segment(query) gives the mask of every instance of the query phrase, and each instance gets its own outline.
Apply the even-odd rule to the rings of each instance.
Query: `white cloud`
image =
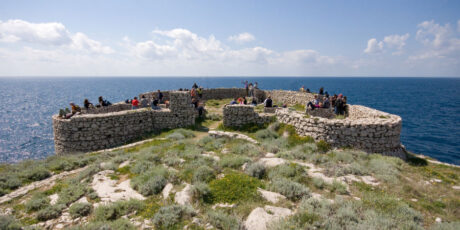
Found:
[[[364,51],[364,52],[369,54],[382,52],[383,48],[383,43],[382,41],[378,42],[377,39],[373,38],[370,38],[367,43],[367,47]]]
[[[422,43],[424,47],[419,54],[413,55],[408,58],[411,60],[419,60],[436,58],[439,59],[451,59],[451,61],[458,63],[460,59],[460,38],[456,36],[454,31],[449,24],[441,25],[436,23],[432,20],[433,21],[425,21],[419,24],[417,32],[416,39]]]
[[[398,49],[402,49],[405,45],[406,40],[409,38],[409,34],[407,33],[403,35],[396,35],[398,34],[386,36],[383,41],[390,47],[394,47]]]
[[[460,32],[460,20],[458,20],[457,23],[457,31]]]
[[[109,54],[114,52],[113,49],[107,46],[103,46],[100,42],[90,39],[87,35],[80,33],[71,34],[63,24],[55,22],[43,23],[32,23],[22,20],[9,20],[5,22],[0,21],[0,42],[13,43],[22,42],[33,45],[39,45],[65,47],[77,50],[90,52],[94,53]]]
[[[246,32],[231,36],[228,39],[229,41],[233,41],[239,43],[244,43],[254,41],[255,39],[254,35],[251,34],[247,32]]]
[[[71,40],[70,35],[63,24],[54,22],[48,23],[30,23],[26,21],[20,20],[9,20],[5,22],[0,21],[0,40],[7,42],[15,42],[22,41],[32,43],[38,43],[48,45],[59,45],[68,44]]]

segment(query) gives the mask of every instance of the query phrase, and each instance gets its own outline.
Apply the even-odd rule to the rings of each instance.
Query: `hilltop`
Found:
[[[0,208],[1,214],[0,229],[42,229],[113,229],[267,229],[460,229],[459,167],[435,163],[409,153],[406,162],[399,158],[368,153],[352,148],[335,148],[323,141],[315,142],[313,138],[297,134],[295,127],[275,121],[262,125],[247,125],[236,129],[222,126],[222,108],[229,100],[208,100],[206,118],[197,118],[194,126],[164,131],[146,136],[143,141],[116,148],[87,153],[49,157],[45,160],[27,161],[16,164],[3,164],[0,168]]]

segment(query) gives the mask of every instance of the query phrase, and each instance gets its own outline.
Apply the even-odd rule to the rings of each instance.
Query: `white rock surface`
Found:
[[[177,192],[175,195],[175,202],[182,205],[189,204],[190,204],[192,199],[190,194],[191,186],[190,184],[186,184],[185,188],[180,192]]]
[[[84,196],[82,197],[78,200],[74,203],[89,203],[88,199]]]
[[[132,198],[134,199],[143,200],[146,198],[130,187],[130,180],[126,180],[118,184],[116,180],[111,180],[107,175],[114,172],[111,170],[106,170],[98,173],[94,175],[92,183],[92,187],[96,192],[101,199],[102,203],[110,202],[114,202],[120,200],[128,200]]]
[[[57,194],[53,194],[49,196],[48,196],[50,200],[50,204],[53,205],[55,205],[57,202],[59,198],[59,195]]]
[[[119,168],[122,168],[129,165],[130,163],[130,161],[128,160],[124,162],[119,165]]]
[[[286,197],[278,193],[273,192],[269,191],[259,188],[256,190],[261,194],[263,198],[270,202],[275,203],[276,203],[283,199],[286,199]]]
[[[460,190],[460,186],[452,186],[452,188],[456,190]]]
[[[280,158],[262,158],[258,160],[260,161],[259,162],[263,164],[267,167],[274,167],[278,165],[284,164],[286,161],[284,159]]]
[[[443,221],[442,220],[440,217],[436,217],[435,221],[439,223]]]
[[[258,142],[252,138],[248,136],[243,134],[230,132],[220,131],[215,131],[213,130],[208,132],[208,134],[212,137],[225,137],[235,139],[240,139],[245,140],[252,143],[257,144],[258,144]]]
[[[166,200],[169,196],[169,195],[171,192],[173,188],[173,184],[169,183],[163,188],[162,192],[163,198],[164,199]]]
[[[237,205],[234,204],[220,203],[214,205],[213,204],[212,209],[221,208],[233,208]]]
[[[278,207],[270,206],[268,206],[268,205],[263,208],[260,207],[253,209],[244,223],[245,228],[248,230],[266,230],[268,225],[284,217],[288,216],[292,214],[292,212],[290,209]]]
[[[273,153],[266,153],[265,158],[273,158],[277,156]]]

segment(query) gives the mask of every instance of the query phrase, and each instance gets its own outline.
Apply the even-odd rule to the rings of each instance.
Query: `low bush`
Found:
[[[37,212],[37,220],[42,221],[51,220],[49,219],[54,219],[60,216],[62,211],[65,207],[65,205],[60,204],[56,204],[58,205],[49,206]]]
[[[22,224],[16,219],[12,216],[6,215],[0,215],[0,229],[5,230],[21,230],[22,228]]]
[[[33,195],[25,204],[25,208],[27,212],[37,211],[45,208],[49,206],[50,206],[50,200],[46,195],[40,193]]]
[[[297,164],[293,163],[284,163],[286,164],[279,165],[273,168],[269,171],[268,176],[271,180],[281,177],[288,178],[297,182],[305,182],[307,178],[308,180],[308,175],[304,168],[301,166]]]
[[[256,156],[260,154],[261,154],[261,152],[259,148],[253,144],[249,143],[245,143],[237,142],[231,146],[230,151],[235,154],[239,155],[250,156]]]
[[[240,156],[230,155],[226,155],[219,161],[219,165],[222,167],[236,168],[240,168],[243,164],[250,161],[250,159],[246,157]]]
[[[67,206],[74,202],[83,196],[87,191],[87,184],[80,184],[77,182],[73,182],[75,183],[70,183],[67,187],[63,188],[58,194],[59,194],[58,204],[63,204]]]
[[[69,229],[71,230],[135,230],[137,229],[129,220],[124,218],[121,218],[114,221],[100,221],[90,222],[87,224],[83,226],[73,227]]]
[[[456,230],[460,229],[460,222],[458,221],[456,222],[450,222],[435,223],[431,228],[431,230]]]
[[[203,201],[209,203],[211,200],[211,191],[208,185],[204,183],[200,182],[193,184],[192,188],[191,189],[191,193],[193,200],[198,201]]]
[[[115,220],[121,217],[122,216],[130,214],[136,211],[137,212],[144,210],[145,206],[143,202],[139,200],[133,199],[130,200],[126,201],[119,201],[106,205],[98,206],[94,211],[94,219],[97,221],[102,221]]]
[[[322,140],[321,140],[317,142],[316,143],[317,149],[320,153],[324,153],[328,152],[331,148],[331,147],[326,141]]]
[[[174,132],[166,136],[166,138],[174,140],[180,140],[182,139],[194,137],[195,135],[192,131],[184,129],[175,129]]]
[[[325,181],[323,179],[316,177],[315,176],[312,180],[313,185],[317,188],[319,189],[323,189],[326,185]]]
[[[195,182],[208,182],[215,178],[215,174],[213,169],[208,166],[204,165],[199,167],[194,171],[192,181]]]
[[[239,230],[243,228],[241,221],[234,216],[229,215],[221,211],[217,210],[216,211],[212,210],[214,211],[209,211],[206,216],[207,221],[213,226],[218,229],[227,230]]]
[[[395,183],[399,182],[398,177],[401,165],[403,163],[401,159],[393,157],[389,157],[383,156],[379,154],[372,154],[369,163],[368,167],[371,172],[373,172],[376,178],[391,183]]]
[[[17,175],[13,174],[1,174],[0,177],[0,189],[9,190],[13,190],[20,187],[22,184],[22,182]]]
[[[170,156],[166,157],[163,161],[166,165],[171,166],[176,166],[180,164],[181,162],[180,158],[179,158],[175,156]]]
[[[167,181],[165,177],[161,175],[158,175],[148,180],[144,183],[140,185],[136,186],[136,188],[142,195],[146,196],[160,193],[164,187],[167,183]]]
[[[142,161],[138,161],[130,168],[130,172],[133,174],[141,174],[145,172],[149,169],[154,166],[154,164],[150,162]]]
[[[347,186],[343,183],[336,180],[334,180],[333,183],[332,183],[330,188],[331,192],[336,192],[340,194],[348,194]]]
[[[262,129],[264,130],[260,130],[255,133],[255,137],[262,140],[267,139],[271,140],[279,137],[278,133],[270,129]]]
[[[25,170],[20,173],[21,177],[27,180],[32,181],[37,181],[45,179],[51,176],[51,173],[45,168],[41,166],[35,166],[35,167],[24,169]]]
[[[214,180],[209,183],[210,188],[212,197],[214,203],[233,203],[241,201],[249,200],[253,199],[258,196],[257,192],[257,188],[262,186],[262,184],[259,180],[242,173],[228,173],[223,178]]]
[[[195,212],[193,208],[189,206],[177,205],[171,205],[169,206],[161,207],[155,215],[152,221],[154,224],[156,229],[172,229],[178,225],[181,221],[187,218],[190,218],[195,215]]]
[[[266,172],[266,169],[264,164],[260,163],[254,163],[250,164],[246,167],[245,172],[249,175],[256,178],[261,179],[265,176]]]
[[[73,219],[80,217],[87,216],[91,213],[93,205],[89,203],[75,203],[70,206],[69,211],[69,212]]]
[[[272,182],[269,187],[271,191],[277,192],[285,196],[290,199],[295,201],[300,199],[304,197],[308,197],[310,196],[310,192],[308,188],[301,184],[290,180],[285,178],[277,178],[272,181]]]

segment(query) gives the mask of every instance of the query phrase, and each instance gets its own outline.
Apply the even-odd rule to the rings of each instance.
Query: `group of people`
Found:
[[[161,104],[165,104],[166,106],[169,104],[167,100],[165,102],[163,93],[159,90],[158,89],[157,94],[158,95],[153,94],[152,96],[152,100],[150,101],[143,95],[141,96],[141,100],[140,100],[136,97],[135,97],[131,100],[127,100],[124,102],[131,104],[132,108],[132,109],[147,108],[150,106],[153,110],[158,110],[162,108],[158,105]]]
[[[342,95],[343,94],[336,95],[335,93],[331,98],[328,93],[323,93],[322,87],[320,90],[321,94],[315,95],[313,100],[307,103],[306,108],[306,110],[310,110],[309,109],[313,110],[316,108],[329,108],[333,107],[334,109],[334,113],[337,115],[344,115],[346,111],[346,109],[347,97]]]
[[[59,112],[59,117],[61,117],[67,119],[71,118],[72,116],[77,115],[81,113],[81,107],[76,104],[73,102],[72,102],[69,104],[71,109],[70,110],[67,108],[64,110],[61,109]],[[91,109],[108,106],[113,105],[108,100],[104,100],[102,96],[101,95],[98,99],[99,103],[95,106],[86,98],[83,103],[85,109]]]
[[[230,105],[234,105],[239,104],[244,105],[248,105],[248,102],[245,96],[241,96],[243,97],[234,98],[230,103]],[[257,99],[254,97],[253,97],[251,102],[250,105],[256,106],[257,104]]]
[[[257,89],[258,89],[258,82],[256,82],[253,84],[252,82],[248,82],[247,80],[242,82],[244,85],[246,92],[246,96],[250,97],[254,97],[254,90]]]
[[[194,83],[191,90],[190,89],[190,94],[192,98],[197,98],[201,99],[203,95],[203,87],[199,86],[195,83]]]

